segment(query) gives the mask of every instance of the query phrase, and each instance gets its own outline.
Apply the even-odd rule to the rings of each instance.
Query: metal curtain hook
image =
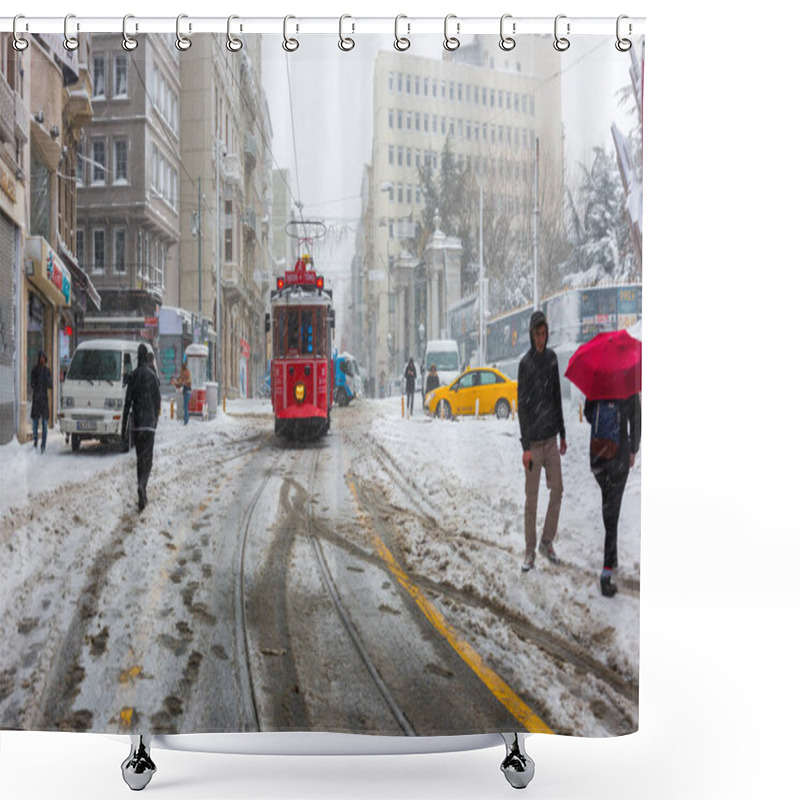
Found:
[[[187,18],[188,14],[181,14],[177,16],[176,23],[176,39],[175,46],[181,51],[185,51],[189,49],[192,43],[190,39],[186,37],[181,33],[180,26],[181,20]],[[189,25],[189,30],[191,33],[191,22]]]
[[[237,52],[242,49],[243,43],[241,39],[233,36],[231,31],[232,21],[240,18],[234,14],[228,17],[227,28],[227,38],[226,47],[231,52]]]
[[[405,51],[409,49],[411,45],[410,39],[406,37],[400,37],[399,32],[399,24],[401,19],[407,19],[407,15],[398,15],[395,20],[395,38],[394,47],[399,51]],[[410,34],[410,24],[407,23],[407,29]]]
[[[621,37],[621,21],[629,18],[625,15],[621,15],[617,18],[616,27],[616,36],[617,40],[615,44],[616,49],[621,52],[628,52],[632,46],[632,43],[630,39]],[[628,33],[632,33],[632,27],[630,23],[628,23]]]
[[[16,15],[13,20],[13,45],[14,49],[20,52],[25,50],[29,45],[29,41],[26,39],[20,36],[17,30],[18,20],[25,19],[24,15]],[[28,24],[25,22],[25,30],[28,31]]]
[[[138,40],[128,35],[127,30],[127,23],[129,19],[133,19],[134,15],[128,14],[123,17],[122,34],[123,34],[122,45],[123,49],[130,52],[138,47]],[[138,30],[138,24],[134,27]]]
[[[288,37],[288,21],[296,18],[291,15],[289,15],[284,18],[283,33],[284,40],[282,44],[284,50],[288,52],[295,52],[299,47],[299,41],[295,38]]]
[[[444,36],[445,34],[444,45],[445,49],[452,51],[457,50],[460,45],[460,40],[455,37],[450,37],[448,34],[449,19],[456,19],[456,15],[452,14],[448,14],[445,18],[444,25]],[[456,22],[456,33],[460,33],[460,23]]]
[[[516,45],[515,39],[504,34],[504,26],[505,20],[513,18],[511,14],[505,14],[501,17],[500,24],[500,41],[499,45],[501,49],[508,52],[514,49]],[[516,33],[516,23],[512,23],[512,32]]]
[[[351,15],[345,14],[340,17],[339,24],[339,40],[338,45],[341,50],[345,51],[349,51],[353,49],[355,45],[354,40],[350,37],[344,37],[343,32],[343,24],[345,19],[352,19]],[[351,23],[353,31],[355,30],[355,26]]]
[[[558,28],[560,20],[568,18],[564,13],[556,16],[554,24],[554,42],[553,44],[554,48],[560,52],[566,51],[570,46],[570,42],[567,38],[559,36]],[[570,34],[570,24],[568,21],[567,26],[567,34]]]
[[[68,29],[69,20],[75,18],[76,14],[66,14],[64,21],[64,39],[63,46],[69,51],[73,51],[79,48],[79,40],[75,37],[69,36]],[[79,23],[75,28],[79,31]]]

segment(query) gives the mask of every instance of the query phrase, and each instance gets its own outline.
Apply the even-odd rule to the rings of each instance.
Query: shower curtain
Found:
[[[0,535],[0,729],[119,733],[336,732],[391,736],[445,736],[521,730],[589,737],[619,736],[638,729],[641,435],[640,396],[596,399],[564,375],[571,358],[598,335],[621,331],[642,342],[642,146],[644,37],[604,35],[524,34],[469,33],[453,18],[443,33],[417,33],[399,18],[393,35],[364,34],[343,18],[338,35],[305,35],[287,18],[283,35],[228,32],[136,33],[81,33],[70,50],[58,34],[28,34],[24,51],[3,33],[2,234],[3,391]],[[601,465],[591,453],[596,405],[614,406],[618,455]],[[29,417],[39,349],[47,356],[47,446]],[[126,374],[115,340],[133,340],[151,349]],[[176,380],[186,360],[193,375],[188,425]],[[297,422],[312,401],[318,410],[319,431]],[[546,345],[537,349],[532,321],[545,321]],[[305,312],[315,325],[303,350]],[[133,427],[128,451],[122,421]]]

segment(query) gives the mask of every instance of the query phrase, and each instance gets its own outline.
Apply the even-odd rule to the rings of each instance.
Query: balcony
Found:
[[[220,167],[222,174],[224,180],[231,183],[241,183],[242,179],[242,175],[241,160],[237,154],[227,154],[221,161]]]
[[[256,137],[250,133],[245,133],[244,140],[244,145],[245,165],[246,169],[253,169],[257,162],[257,148]]]
[[[16,139],[27,142],[28,114],[26,106],[20,95],[11,88],[4,77],[0,75],[0,142],[10,142]]]
[[[241,214],[241,221],[246,235],[254,237],[256,236],[257,230],[256,211],[251,207],[246,207]]]

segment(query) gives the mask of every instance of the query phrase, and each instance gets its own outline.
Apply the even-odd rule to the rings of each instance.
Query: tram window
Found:
[[[296,310],[290,310],[287,316],[288,318],[286,352],[299,351],[300,344],[299,333],[299,312]]]
[[[314,344],[314,328],[312,325],[312,310],[304,310],[301,315],[301,343],[302,347],[301,352],[304,354],[312,354],[314,351],[313,342]]]

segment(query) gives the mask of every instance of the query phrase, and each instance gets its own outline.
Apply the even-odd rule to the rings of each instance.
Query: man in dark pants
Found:
[[[123,437],[127,434],[127,425],[130,421],[137,457],[137,475],[138,507],[141,512],[148,503],[146,489],[152,465],[155,433],[160,413],[161,399],[158,379],[149,364],[147,346],[140,344],[137,351],[138,365],[131,375],[127,387],[123,413],[122,426]]]
[[[536,551],[536,523],[540,474],[544,467],[549,496],[549,501],[538,551],[555,564],[559,563],[552,544],[556,535],[563,491],[561,460],[567,449],[561,397],[559,368],[556,353],[547,347],[549,331],[547,320],[543,312],[535,311],[531,317],[529,329],[531,347],[521,360],[518,372],[518,409],[525,474],[526,501],[524,514],[526,550],[522,571],[527,572],[534,566]]]
[[[602,513],[605,531],[604,558],[600,581],[602,595],[612,598],[617,592],[617,586],[612,582],[613,570],[618,567],[617,544],[618,523],[623,495],[630,469],[634,466],[635,456],[638,451],[641,435],[641,410],[639,394],[623,400],[587,400],[584,406],[584,417],[592,426],[592,437],[590,441],[590,464],[592,472],[601,490],[602,502]]]

